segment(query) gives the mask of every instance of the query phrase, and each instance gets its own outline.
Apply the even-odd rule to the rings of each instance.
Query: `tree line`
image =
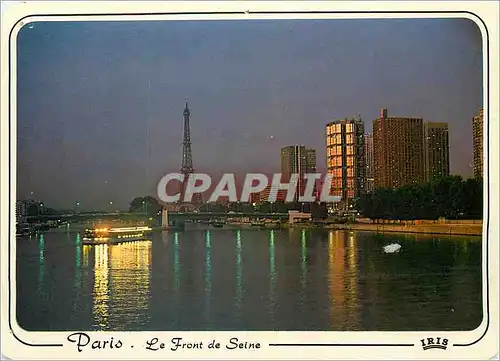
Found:
[[[450,176],[437,181],[410,185],[398,189],[383,188],[377,189],[373,192],[361,196],[355,203],[357,209],[363,217],[374,219],[409,220],[417,220],[421,219],[436,220],[443,217],[447,219],[482,219],[483,213],[483,179],[470,179],[464,180],[459,176]]]

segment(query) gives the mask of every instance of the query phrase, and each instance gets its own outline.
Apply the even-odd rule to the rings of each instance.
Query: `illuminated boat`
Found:
[[[152,229],[150,227],[143,226],[139,227],[130,227],[110,228],[106,228],[86,229],[82,240],[83,244],[93,244],[114,243],[118,243],[130,241],[134,241],[147,239],[149,233]]]

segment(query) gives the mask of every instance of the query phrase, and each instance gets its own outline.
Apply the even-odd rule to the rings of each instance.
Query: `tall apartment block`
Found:
[[[375,188],[398,188],[407,185],[425,182],[424,165],[424,159],[423,118],[395,117],[389,117],[386,109],[382,109],[379,117],[373,123],[374,167],[374,178]]]
[[[304,178],[304,174],[309,173],[316,173],[316,152],[314,149],[308,148],[302,145],[294,145],[290,146],[282,147],[281,152],[281,172],[284,179],[283,181],[289,181],[291,174],[299,174],[299,179],[296,193],[295,194],[295,201],[297,201],[299,196],[304,194],[304,192],[306,185],[306,181]]]
[[[474,165],[474,178],[483,178],[483,135],[484,109],[480,109],[477,115],[473,117],[473,143]]]
[[[260,204],[261,203],[266,203],[269,201],[269,197],[273,186],[270,184],[266,186],[266,187],[263,191],[259,192],[256,196],[256,203]],[[276,202],[284,202],[286,199],[287,194],[284,190],[280,190],[276,188],[272,189],[276,191]],[[271,179],[268,181],[271,182]]]
[[[448,123],[438,123],[428,122],[424,124],[424,134],[425,146],[424,150],[425,166],[425,171],[426,181],[438,180],[449,176],[450,171],[449,152],[449,138]]]
[[[374,166],[373,143],[373,134],[364,134],[364,144],[365,166],[365,191],[368,193],[374,191]]]
[[[364,127],[364,123],[359,116],[358,118],[339,120],[331,122],[326,125],[326,144],[327,172],[333,176],[331,194],[342,198],[341,206],[347,206],[353,198],[359,197],[364,191],[365,181]]]

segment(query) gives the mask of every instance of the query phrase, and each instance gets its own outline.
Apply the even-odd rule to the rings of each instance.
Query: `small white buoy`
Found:
[[[384,246],[384,252],[387,253],[391,253],[398,252],[400,249],[401,247],[402,246],[396,243],[394,243],[386,246]]]

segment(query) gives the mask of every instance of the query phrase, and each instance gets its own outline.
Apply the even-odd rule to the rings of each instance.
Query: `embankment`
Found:
[[[394,224],[384,223],[365,223],[341,224],[330,224],[324,228],[346,230],[371,231],[379,233],[391,232],[408,233],[444,234],[451,235],[461,235],[482,236],[482,222],[477,221],[449,223],[448,222],[440,223],[436,223],[421,221],[421,223],[399,223]]]

